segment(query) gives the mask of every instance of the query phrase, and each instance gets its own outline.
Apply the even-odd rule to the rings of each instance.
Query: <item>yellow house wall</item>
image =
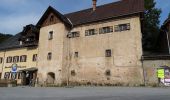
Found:
[[[11,70],[11,68],[5,68],[7,67],[11,67],[13,63],[6,63],[6,61],[7,57],[12,56],[10,57],[18,56],[27,55],[27,59],[26,62],[20,62],[16,63],[18,65],[16,66],[20,66],[23,68],[18,68],[18,71],[21,70],[28,68],[35,67],[37,67],[37,62],[33,62],[32,59],[33,55],[38,53],[38,48],[34,48],[30,49],[26,48],[19,48],[17,49],[13,49],[4,51],[4,53],[0,53],[0,56],[4,54],[5,54],[4,60],[4,64],[2,65],[1,63],[2,68],[3,66],[2,80],[4,77],[4,73],[6,72],[10,72]]]
[[[4,61],[1,63],[0,64],[0,72],[2,76],[3,67],[3,63]],[[4,59],[4,52],[2,51],[0,51],[0,57],[2,57]],[[1,75],[0,77],[1,79]]]

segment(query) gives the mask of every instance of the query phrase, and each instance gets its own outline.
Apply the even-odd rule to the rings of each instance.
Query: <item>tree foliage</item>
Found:
[[[159,26],[160,22],[159,20],[161,12],[161,9],[159,9],[155,7],[156,3],[154,0],[145,0],[145,6],[144,19],[144,23],[143,38],[143,47],[144,51],[151,51],[149,50],[153,51],[155,49],[157,40],[159,34],[160,28]]]

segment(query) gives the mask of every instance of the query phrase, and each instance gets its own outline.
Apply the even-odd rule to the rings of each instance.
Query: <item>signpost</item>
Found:
[[[16,79],[17,68],[17,64],[13,64],[11,69],[12,71],[12,77],[10,78],[15,79]]]
[[[17,64],[13,64],[12,67],[12,72],[15,73],[17,72]]]

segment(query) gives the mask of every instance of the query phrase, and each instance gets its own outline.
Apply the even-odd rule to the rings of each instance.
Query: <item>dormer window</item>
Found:
[[[53,39],[53,31],[50,31],[49,34],[48,39],[51,40]]]
[[[28,37],[26,40],[27,42],[31,40],[29,39]]]
[[[23,45],[23,42],[21,41],[18,42],[20,43],[18,44]]]

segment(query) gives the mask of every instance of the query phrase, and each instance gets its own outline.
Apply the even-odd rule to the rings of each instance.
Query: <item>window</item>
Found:
[[[80,32],[78,31],[76,32],[71,32],[70,35],[69,33],[67,37],[70,38],[80,37]]]
[[[27,58],[27,56],[26,55],[22,55],[21,57],[20,55],[20,62],[26,62]]]
[[[105,75],[107,76],[111,76],[111,71],[109,69],[105,71]]]
[[[109,26],[107,27],[103,27],[99,29],[99,34],[102,34],[109,33],[113,32],[113,26]]]
[[[48,39],[51,40],[53,39],[53,31],[50,31],[49,34]]]
[[[52,58],[52,53],[50,51],[47,56],[47,60],[51,60]]]
[[[119,32],[123,31],[130,30],[130,23],[126,23],[128,24],[123,24],[115,25],[115,26],[114,29],[115,27],[115,32]]]
[[[32,60],[33,62],[37,61],[37,54],[34,54]]]
[[[50,22],[53,22],[54,20],[54,16],[52,14],[50,17]]]
[[[19,62],[19,56],[14,56],[13,59],[14,64],[15,63]]]
[[[107,57],[111,57],[111,49],[107,49],[105,52],[105,56]]]
[[[11,73],[11,79],[15,80],[17,77],[17,73]]]
[[[12,61],[12,57],[7,57],[6,61],[7,63],[11,63]]]
[[[96,35],[97,33],[97,29],[90,29],[85,31],[85,36]]]
[[[77,58],[78,58],[79,54],[80,53],[76,52],[75,53],[74,57]]]
[[[0,63],[3,63],[3,59],[4,58],[0,57]]]
[[[5,72],[4,77],[4,79],[9,79],[10,77],[10,73],[9,72]]]
[[[71,76],[75,76],[76,74],[75,70],[71,70]]]

